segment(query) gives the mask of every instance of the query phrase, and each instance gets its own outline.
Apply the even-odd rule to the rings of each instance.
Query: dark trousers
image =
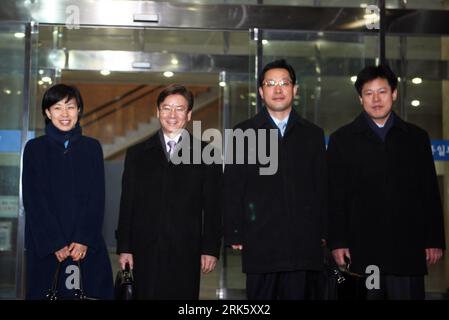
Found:
[[[288,272],[281,272],[257,274],[248,273],[246,279],[246,291],[248,300],[303,300],[311,298],[309,293],[310,291],[308,283],[308,279],[314,278],[314,277],[317,272],[313,271],[290,271]]]
[[[367,300],[425,300],[424,276],[404,276],[384,275],[380,275],[380,289],[375,289],[367,290]]]

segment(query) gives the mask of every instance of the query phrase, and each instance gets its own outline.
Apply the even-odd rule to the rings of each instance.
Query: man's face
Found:
[[[396,99],[397,95],[397,90],[392,91],[387,79],[381,78],[377,78],[363,85],[361,94],[360,101],[366,113],[376,122],[380,124],[384,124],[388,118],[392,110],[393,103]]]
[[[264,81],[262,87],[259,87],[259,92],[261,96],[265,103],[266,107],[270,110],[274,112],[279,112],[288,111],[292,108],[293,100],[294,96],[296,95],[298,86],[292,84],[292,80],[290,77],[288,70],[280,68],[275,68],[267,71],[264,76]],[[284,79],[284,84],[282,87],[278,82]],[[276,85],[271,85],[274,83]]]
[[[188,103],[186,99],[181,95],[177,94],[173,94],[166,97],[159,106],[157,112],[157,116],[159,119],[163,132],[168,135],[177,134],[181,132],[181,130],[185,128],[188,122],[191,118],[192,111],[188,109]]]

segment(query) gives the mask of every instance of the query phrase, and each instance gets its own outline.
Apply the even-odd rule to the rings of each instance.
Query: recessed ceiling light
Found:
[[[355,83],[357,79],[357,76],[351,76],[350,81],[351,79],[351,82]]]
[[[175,74],[171,71],[166,71],[162,74],[166,77],[169,78],[173,76]]]
[[[219,86],[224,87],[226,86],[226,82],[222,81],[220,81],[219,84]]]
[[[412,79],[412,83],[417,84],[421,84],[422,82],[422,78],[418,77],[416,77]]]
[[[11,94],[11,90],[7,89],[4,89],[4,93],[8,95]]]
[[[38,75],[40,75],[44,74],[44,70],[42,69],[40,69],[38,73],[40,74]]]
[[[179,61],[175,58],[174,58],[172,59],[171,60],[171,64],[176,65],[178,65]]]
[[[15,33],[14,32],[14,36],[17,38],[24,38],[25,37],[25,33],[19,32]]]
[[[104,76],[108,76],[111,72],[109,70],[103,69],[105,70],[101,70],[100,73]]]
[[[41,80],[39,80],[38,83],[39,85],[43,85],[44,82]]]
[[[420,106],[420,101],[418,100],[413,100],[412,102],[411,100],[411,104],[413,107],[417,107]]]
[[[263,39],[262,42],[263,45],[267,45],[269,43],[268,40]]]
[[[51,78],[47,76],[43,76],[45,77],[42,77],[42,81],[45,82],[51,82]]]

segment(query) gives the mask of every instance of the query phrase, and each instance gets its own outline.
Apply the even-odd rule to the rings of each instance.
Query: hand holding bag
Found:
[[[116,300],[133,300],[134,290],[133,291],[134,281],[132,271],[128,263],[127,263],[124,270],[118,271],[115,282],[115,296]]]
[[[347,263],[346,268],[342,271],[336,269],[335,271],[337,279],[337,300],[366,300],[367,294],[366,280],[366,276],[360,274],[354,273],[350,271],[350,263]]]
[[[61,266],[61,262],[58,262],[57,268],[54,277],[52,285],[45,297],[46,300],[54,301],[59,300],[98,300],[98,299],[91,297],[89,297],[84,293],[81,268],[80,262],[78,260],[77,264],[79,269],[79,274],[80,280],[79,278],[80,287],[79,289],[75,289],[73,297],[61,297],[58,292],[58,288],[59,272]]]

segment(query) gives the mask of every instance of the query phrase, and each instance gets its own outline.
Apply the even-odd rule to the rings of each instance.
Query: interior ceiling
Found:
[[[62,50],[99,53],[118,52],[158,54],[176,58],[181,55],[190,56],[195,55],[209,59],[212,55],[230,61],[237,56],[244,60],[246,65],[232,66],[244,73],[249,73],[249,65],[254,63],[255,46],[247,32],[180,30],[133,29],[115,28],[82,28],[74,30],[53,26],[39,26],[38,45],[41,55],[54,50]],[[316,60],[321,62],[324,69],[328,59],[337,59],[341,61],[373,59],[377,56],[377,37],[369,36],[352,37],[353,41],[348,41],[346,36],[308,33],[302,41],[269,41],[264,46],[264,55],[269,56],[278,56],[295,58],[302,57],[314,65]],[[165,78],[160,71],[146,70],[112,71],[110,75],[104,76],[100,74],[101,67],[85,70],[61,69],[60,80],[74,82],[101,82],[116,83],[161,84],[174,83],[218,85],[219,77],[218,72],[195,72],[191,60],[185,62],[180,59],[179,63],[186,63],[182,72],[176,72],[172,78]],[[421,86],[407,85],[406,103],[414,99],[421,99],[422,107],[414,109],[411,112],[420,112],[441,113],[441,88],[438,81],[424,81]],[[327,102],[332,106],[332,100],[338,95],[342,104],[353,104],[355,97],[349,77],[323,76],[321,84],[323,108]],[[407,57],[431,60],[441,60],[441,37],[408,37],[401,42],[406,48]],[[387,57],[400,58],[399,37],[387,37]],[[307,94],[313,95],[313,91],[317,85],[318,74],[304,75],[304,70],[296,70],[303,75],[304,83],[308,84]],[[43,64],[42,68],[50,67]],[[43,62],[43,56],[38,60]]]

